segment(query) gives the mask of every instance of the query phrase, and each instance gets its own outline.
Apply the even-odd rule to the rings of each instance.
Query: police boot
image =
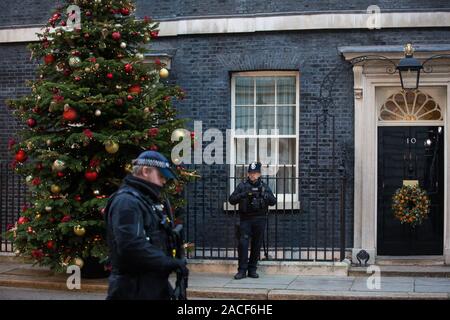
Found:
[[[259,278],[258,272],[257,274],[256,271],[249,271],[248,273],[248,277],[253,278]]]
[[[234,277],[234,279],[239,280],[245,278],[246,278],[246,273],[243,271],[239,271]]]

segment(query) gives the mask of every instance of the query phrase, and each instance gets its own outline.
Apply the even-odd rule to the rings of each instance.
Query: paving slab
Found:
[[[441,286],[446,285],[450,285],[450,279],[446,278],[428,278],[424,277],[426,278],[415,278],[415,285],[425,285],[423,286],[430,285],[439,285]]]
[[[321,291],[325,290],[330,291],[348,291],[351,287],[353,283],[354,279],[349,279],[345,281],[341,279],[339,280],[330,280],[318,279],[320,280],[312,279],[302,279],[300,280],[296,280],[289,285],[287,289],[291,290],[312,291]]]
[[[368,279],[364,278],[356,279],[351,287],[350,291],[358,291],[381,292],[414,292],[414,278],[393,278],[385,277],[380,279],[380,289],[369,289],[367,282]],[[374,281],[370,283],[375,284]]]
[[[268,299],[271,300],[400,300],[449,300],[449,294],[445,293],[401,293],[395,292],[391,293],[387,292],[361,292],[347,291],[343,292],[325,291],[308,291],[286,290],[271,290],[268,294]]]
[[[446,293],[450,294],[450,285],[440,286],[442,285],[435,285],[431,286],[427,285],[426,286],[422,285],[416,285],[414,289],[414,292],[421,293]]]

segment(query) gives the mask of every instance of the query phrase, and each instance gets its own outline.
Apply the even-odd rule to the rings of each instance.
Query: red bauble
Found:
[[[149,136],[152,137],[156,137],[158,135],[159,131],[159,129],[157,128],[150,128],[148,131]]]
[[[129,93],[134,93],[139,94],[141,93],[141,89],[140,85],[136,84],[134,85],[132,85],[128,90]]]
[[[193,131],[190,133],[191,139],[194,139],[195,137],[195,132]]]
[[[83,132],[84,135],[90,139],[93,138],[93,134],[91,130],[89,129],[84,129]]]
[[[159,33],[159,31],[152,31],[150,34],[152,38],[157,38]]]
[[[46,63],[47,65],[53,63],[55,61],[55,57],[51,54],[47,54],[44,58],[45,65]]]
[[[109,73],[105,76],[109,79],[113,79],[113,74],[111,73]]]
[[[32,250],[32,256],[37,259],[39,259],[43,257],[43,251],[40,249],[36,249]]]
[[[62,221],[63,223],[71,221],[71,217],[70,215],[66,215],[61,219],[61,223]]]
[[[54,217],[50,217],[52,218],[49,218],[49,222],[53,224],[54,222],[55,224],[56,219]]]
[[[85,174],[85,179],[91,182],[96,181],[98,177],[98,173],[94,171],[87,171]]]
[[[37,163],[36,165],[36,169],[39,170],[39,171],[43,169],[43,164],[41,163]]]
[[[32,180],[32,184],[35,186],[39,186],[37,185],[41,184],[41,181],[39,177],[37,177]]]
[[[134,67],[130,64],[125,64],[124,69],[126,73],[128,73],[132,72],[133,68]]]
[[[60,177],[64,177],[65,174],[62,172],[57,172],[57,176]]]
[[[66,22],[65,21],[61,21],[61,26],[66,26]]]
[[[75,77],[74,78],[75,81],[80,81],[81,79],[81,77],[79,76],[77,76]]]
[[[32,232],[33,234],[33,229],[30,225],[27,229],[27,233],[31,234]]]
[[[75,109],[68,107],[63,113],[63,119],[67,121],[73,121],[77,119],[78,115]]]
[[[131,101],[134,99],[132,95],[128,95],[127,98],[130,102]]]
[[[92,15],[92,12],[88,11],[86,11],[85,15],[89,17],[90,16]]]
[[[76,195],[75,197],[74,195],[74,200],[78,202],[81,201],[81,196],[80,195]]]
[[[25,151],[21,149],[16,153],[15,160],[22,163],[26,161],[27,157],[28,157]]]
[[[46,245],[48,249],[54,249],[55,245],[55,242],[52,240],[48,240],[50,241],[47,241]]]
[[[120,32],[113,32],[112,34],[112,38],[117,41],[121,39],[121,35]]]
[[[129,15],[130,14],[130,10],[127,8],[121,8],[120,11],[121,14],[125,16]]]
[[[31,128],[35,127],[36,125],[36,120],[32,118],[31,118],[27,120],[27,125]]]
[[[30,220],[26,217],[21,216],[23,217],[19,217],[18,222],[19,225],[21,225],[25,223],[28,223],[29,221]]]
[[[152,145],[148,148],[152,151],[157,151],[158,149],[159,148],[155,145]]]
[[[120,98],[116,100],[116,106],[122,106],[124,104],[124,100]]]

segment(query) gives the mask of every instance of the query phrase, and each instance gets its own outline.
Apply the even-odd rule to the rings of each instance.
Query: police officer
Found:
[[[261,179],[261,163],[255,161],[249,165],[247,179],[239,184],[229,198],[229,202],[233,205],[239,204],[240,221],[238,250],[239,260],[238,273],[233,277],[238,280],[245,278],[248,271],[248,276],[254,278],[260,277],[256,272],[258,262],[263,238],[266,219],[266,215],[268,208],[276,203],[276,199],[271,190]],[[251,237],[251,247],[250,260],[248,256],[249,240]]]
[[[133,160],[133,172],[125,178],[119,190],[109,198],[105,216],[107,231],[107,238],[112,269],[109,279],[109,286],[107,299],[151,299],[166,300],[172,298],[173,290],[168,281],[170,273],[176,270],[181,270],[183,274],[187,274],[186,262],[172,257],[168,244],[168,235],[163,227],[163,223],[174,223],[168,202],[161,198],[161,189],[167,181],[176,177],[170,166],[170,162],[160,153],[153,151],[144,151],[137,159]]]

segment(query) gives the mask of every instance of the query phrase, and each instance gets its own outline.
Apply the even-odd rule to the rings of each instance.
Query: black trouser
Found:
[[[239,264],[238,271],[241,272],[252,272],[256,271],[263,239],[266,220],[265,216],[257,216],[249,218],[248,217],[240,219],[240,230],[238,249],[239,260]],[[250,259],[248,259],[248,252],[250,239],[251,237],[251,248]]]

